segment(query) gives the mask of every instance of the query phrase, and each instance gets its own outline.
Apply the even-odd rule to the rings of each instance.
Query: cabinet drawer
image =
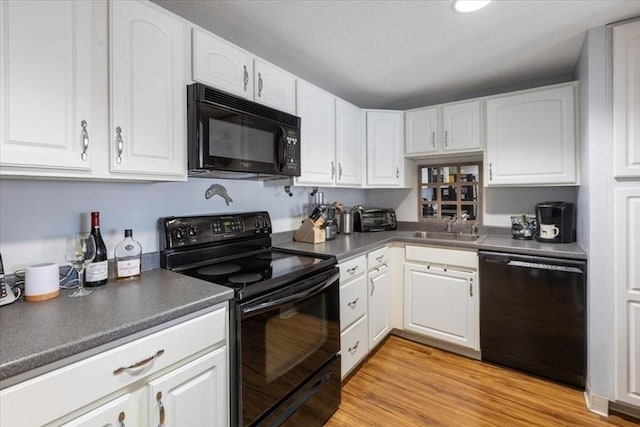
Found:
[[[372,251],[367,254],[367,261],[368,269],[370,270],[380,266],[380,265],[388,263],[389,257],[389,248],[385,246],[376,250]]]
[[[368,354],[368,338],[367,317],[364,316],[341,334],[341,360],[342,378],[344,379],[349,372]]]
[[[365,314],[366,314],[367,304],[367,287],[366,276],[360,275],[358,278],[348,282],[340,287],[340,315],[341,329],[343,330],[350,326],[353,322]]]
[[[467,268],[477,270],[478,266],[478,259],[477,252],[473,250],[460,250],[448,249],[425,246],[406,245],[405,250],[405,259],[408,261],[414,261],[426,263],[440,264],[450,266],[458,266]]]
[[[345,261],[339,264],[340,274],[340,282],[342,283],[363,273],[367,271],[366,264],[366,259],[365,255],[363,255],[358,257]]]
[[[194,354],[225,340],[227,327],[227,305],[219,309],[107,351],[18,384],[0,391],[0,425],[41,425],[56,419],[168,367]],[[158,356],[139,367],[117,371],[120,367],[127,367],[150,358],[154,355]],[[37,410],[33,410],[34,396],[40,396]],[[81,390],[81,393],[63,393],[63,390]]]

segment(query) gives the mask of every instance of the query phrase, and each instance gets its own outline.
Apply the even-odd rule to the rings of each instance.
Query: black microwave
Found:
[[[188,168],[189,176],[218,178],[263,179],[300,176],[300,130],[301,118],[197,83],[187,86],[188,156]]]

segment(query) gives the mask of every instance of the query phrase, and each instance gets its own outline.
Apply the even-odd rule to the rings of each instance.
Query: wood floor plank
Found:
[[[602,417],[589,411],[585,405],[582,392],[571,388],[512,370],[460,356],[394,336],[391,336],[361,367],[343,386],[342,402],[340,408],[328,422],[325,427],[366,426],[467,426],[471,427],[538,426],[605,426],[640,427],[640,422],[630,418],[618,416]]]

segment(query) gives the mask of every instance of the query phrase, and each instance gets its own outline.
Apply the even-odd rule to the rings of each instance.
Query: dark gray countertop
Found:
[[[228,300],[234,295],[231,289],[162,269],[144,271],[139,280],[123,282],[109,281],[104,287],[94,288],[91,295],[79,298],[68,298],[72,290],[62,290],[57,298],[41,302],[26,302],[22,300],[0,308],[0,381],[9,378],[131,335]]]
[[[389,243],[394,242],[425,244],[446,247],[455,247],[511,253],[573,259],[586,260],[586,254],[578,244],[574,243],[556,244],[539,242],[535,240],[515,240],[510,235],[498,234],[486,234],[478,242],[446,241],[434,239],[417,238],[412,236],[413,231],[382,231],[380,232],[356,233],[349,235],[338,234],[337,239],[318,244],[312,244],[292,241],[274,243],[277,247],[308,252],[335,255],[339,262]]]

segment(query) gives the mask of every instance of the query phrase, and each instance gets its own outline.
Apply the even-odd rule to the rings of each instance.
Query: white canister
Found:
[[[60,291],[59,280],[59,267],[57,263],[43,263],[27,267],[25,274],[25,301],[45,301],[57,297]]]

